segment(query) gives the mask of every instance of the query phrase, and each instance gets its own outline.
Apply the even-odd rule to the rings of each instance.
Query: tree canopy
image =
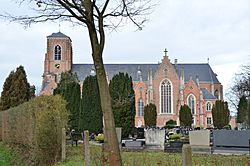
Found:
[[[229,121],[230,115],[227,102],[224,102],[220,100],[217,100],[215,104],[212,109],[213,125],[218,128],[221,129],[225,126],[229,124]]]
[[[185,105],[181,106],[179,113],[180,124],[183,126],[191,126],[193,122],[192,121],[192,115],[191,110],[188,105],[184,104]]]
[[[67,101],[67,105],[66,107],[69,112],[69,127],[72,129],[78,129],[79,124],[80,106],[81,94],[80,90],[80,86],[78,82],[78,79],[76,75],[71,73],[72,72],[66,72],[61,74],[61,78],[58,84],[56,89],[53,91],[54,95],[59,94]]]
[[[242,96],[239,101],[238,105],[237,114],[237,123],[247,123],[248,121],[248,102],[245,96]]]
[[[26,73],[23,66],[20,66],[16,68],[16,71],[11,71],[9,75],[6,79],[3,86],[3,90],[1,94],[0,110],[6,110],[10,108],[10,107],[14,107],[19,105],[29,100],[33,97],[34,97],[34,91],[31,91],[31,87],[27,79]]]
[[[122,137],[128,137],[129,133],[133,135],[134,122],[135,114],[135,96],[133,88],[132,80],[131,76],[130,78],[126,72],[126,74],[122,73],[121,73],[114,75],[114,76],[110,82],[109,87],[110,92],[112,100],[112,107],[114,115],[115,123],[116,127],[122,127]]]
[[[96,76],[90,76],[86,77],[83,83],[82,92],[82,102],[80,118],[80,123],[79,121],[80,126],[79,127],[81,131],[85,130],[89,130],[90,133],[95,133],[97,134],[102,132],[103,128],[103,117],[99,92],[97,80]]]
[[[156,105],[151,103],[147,105],[146,105],[144,109],[144,122],[146,127],[156,127],[157,114],[156,109]]]

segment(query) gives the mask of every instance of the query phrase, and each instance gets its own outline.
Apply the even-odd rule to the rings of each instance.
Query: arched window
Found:
[[[219,91],[217,90],[215,90],[214,95],[216,98],[217,99],[219,99]]]
[[[54,59],[57,60],[61,60],[61,47],[58,45],[55,46],[54,55]]]
[[[193,95],[189,95],[188,100],[188,106],[190,107],[192,115],[193,114],[195,114],[195,97]]]
[[[144,103],[142,99],[139,99],[138,104],[138,116],[144,116]]]
[[[161,84],[160,91],[161,101],[160,99],[161,105],[160,103],[161,107],[161,113],[163,114],[168,113],[172,113],[171,108],[171,102],[172,98],[171,95],[172,89],[171,84],[168,80],[164,80]]]
[[[206,109],[207,111],[211,111],[212,109],[212,104],[209,102],[207,102]]]

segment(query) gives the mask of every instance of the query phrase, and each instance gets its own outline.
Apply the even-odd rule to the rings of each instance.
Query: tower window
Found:
[[[61,47],[58,45],[55,46],[54,55],[54,59],[57,60],[61,60]]]
[[[172,93],[172,89],[171,84],[168,80],[166,80],[162,82],[160,87],[161,101],[160,99],[161,105],[160,103],[161,107],[161,113],[163,114],[167,114],[165,113],[169,114],[172,113],[171,109],[172,95],[171,97]]]

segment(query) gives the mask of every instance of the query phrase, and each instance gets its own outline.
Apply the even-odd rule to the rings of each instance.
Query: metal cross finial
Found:
[[[164,51],[166,57],[167,55],[167,51],[168,53],[167,49],[166,47]]]
[[[207,58],[207,62],[209,65],[209,58]]]
[[[60,31],[60,22],[59,24],[59,33]]]

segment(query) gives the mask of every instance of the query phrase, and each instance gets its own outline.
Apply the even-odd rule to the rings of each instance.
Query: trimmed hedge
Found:
[[[37,165],[41,166],[46,165],[46,166],[51,165],[60,159],[61,155],[61,141],[62,134],[61,132],[63,127],[66,127],[68,119],[68,113],[66,109],[66,103],[61,97],[57,95],[58,96],[45,96],[37,97],[17,107],[12,108],[6,111],[0,112],[0,119],[1,125],[0,131],[2,131],[1,135],[2,141],[8,144],[12,147],[22,152],[27,161],[29,165]]]

